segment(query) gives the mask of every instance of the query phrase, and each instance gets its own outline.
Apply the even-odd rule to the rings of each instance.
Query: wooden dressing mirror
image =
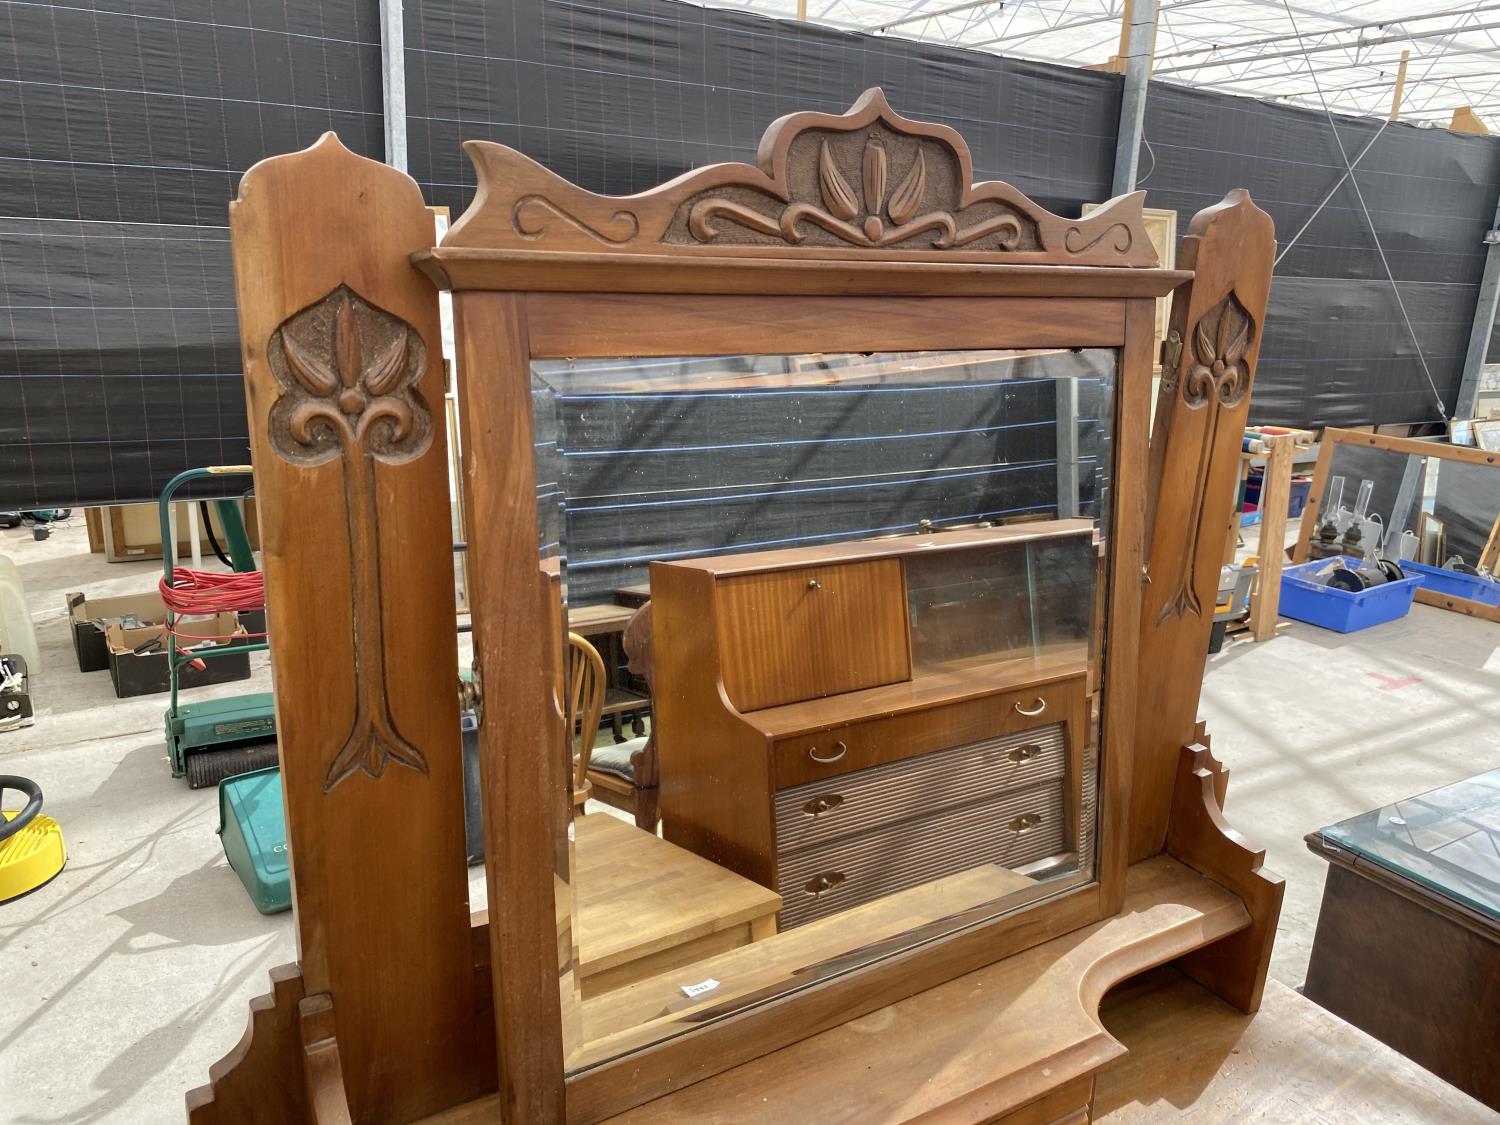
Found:
[[[796,113],[769,127],[756,164],[705,167],[637,197],[601,198],[497,144],[470,142],[480,190],[437,248],[413,182],[326,139],[247,173],[232,218],[259,497],[267,510],[266,565],[301,961],[282,974],[242,1045],[189,1100],[194,1121],[265,1120],[246,1094],[255,1075],[297,1073],[275,1120],[600,1121],[657,1099],[756,1096],[745,1120],[818,1113],[857,1094],[870,1121],[983,1103],[989,1114],[1088,1111],[1094,1070],[1112,1055],[1094,1010],[1108,984],[1171,958],[1247,1011],[1259,1003],[1281,887],[1221,818],[1225,776],[1196,721],[1197,694],[1274,250],[1270,221],[1239,192],[1195,218],[1172,271],[1158,268],[1136,192],[1074,220],[1052,215],[1003,182],[974,183],[968,148],[951,128],[904,120],[872,89],[845,114]],[[441,396],[435,284],[453,293],[475,666],[464,696],[480,713],[488,912],[467,908],[442,427],[430,415]],[[923,1041],[922,1018],[963,1044],[929,1064],[964,1076],[890,1103],[858,1055]],[[837,1053],[811,1091],[782,1092],[756,1060],[805,1049],[888,1004],[902,1030]],[[1021,1038],[985,1025],[984,1004],[924,1000],[978,972],[995,974],[989,996],[1042,1007]],[[1156,298],[1176,291],[1154,439],[1147,449]],[[661,815],[617,813],[597,803],[610,770]],[[592,697],[568,665],[596,651],[608,682]],[[305,662],[312,627],[332,634],[318,675]]]

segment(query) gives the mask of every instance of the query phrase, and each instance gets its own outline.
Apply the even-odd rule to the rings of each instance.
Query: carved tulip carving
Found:
[[[1192,411],[1209,410],[1202,426],[1193,495],[1188,518],[1191,534],[1170,594],[1157,617],[1158,624],[1170,616],[1203,615],[1203,608],[1197,592],[1199,566],[1201,518],[1207,482],[1211,479],[1219,409],[1232,409],[1243,401],[1249,385],[1248,355],[1254,335],[1254,321],[1232,291],[1218,304],[1203,314],[1191,330],[1192,348],[1191,361],[1181,384],[1182,401]],[[1203,564],[1217,573],[1218,565],[1215,545],[1207,544]],[[1170,387],[1177,371],[1164,369],[1163,388]],[[1174,353],[1175,363],[1182,363],[1180,347]]]
[[[421,456],[431,446],[431,416],[417,389],[425,369],[425,349],[420,335],[401,319],[371,304],[344,285],[286,320],[269,339],[266,360],[283,391],[270,410],[269,429],[272,447],[286,461],[312,468],[341,458],[348,532],[355,709],[346,739],[326,770],[324,793],[356,771],[378,779],[392,761],[426,775],[428,767],[424,754],[400,734],[389,711],[381,604],[381,549],[374,463],[401,464]]]
[[[778,215],[769,215],[739,199],[710,195],[693,202],[688,211],[688,229],[697,240],[711,243],[721,233],[713,221],[721,216],[751,230],[796,244],[808,237],[804,223],[813,224],[851,245],[866,248],[891,247],[925,235],[930,249],[951,249],[967,246],[996,233],[1001,249],[1015,249],[1021,241],[1022,221],[1007,206],[990,207],[963,226],[967,208],[958,198],[922,211],[928,189],[928,171],[924,143],[915,144],[911,158],[894,189],[888,189],[893,164],[884,133],[866,131],[858,171],[845,172],[827,138],[820,142],[817,164],[818,201],[788,199]]]
[[[1251,318],[1231,293],[1223,302],[1199,321],[1192,334],[1195,361],[1187,374],[1183,389],[1184,401],[1191,408],[1200,408],[1214,397],[1224,406],[1233,406],[1243,398],[1248,382],[1248,370],[1245,359],[1250,339]]]

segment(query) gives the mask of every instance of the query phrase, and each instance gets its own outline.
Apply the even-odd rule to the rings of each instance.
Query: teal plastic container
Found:
[[[226,778],[219,783],[220,825],[218,831],[229,863],[241,880],[257,910],[264,915],[288,911],[291,906],[290,873],[280,770],[278,765]]]

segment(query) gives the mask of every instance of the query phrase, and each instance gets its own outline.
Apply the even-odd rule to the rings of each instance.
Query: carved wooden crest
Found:
[[[691,171],[649,192],[623,197],[600,196],[577,187],[512,149],[490,142],[470,141],[465,146],[478,172],[479,190],[472,205],[443,241],[443,248],[556,250],[660,253],[663,247],[692,252],[790,256],[876,254],[905,259],[939,255],[977,260],[1079,265],[1155,267],[1158,259],[1141,219],[1143,192],[1116,198],[1082,220],[1055,216],[1003,181],[973,183],[971,155],[960,134],[945,126],[911,121],[894,112],[878,88],[867,91],[846,114],[795,113],[774,121],[761,141],[756,165],[722,164]]]
[[[427,758],[398,732],[389,710],[382,620],[379,518],[373,462],[404,463],[419,457],[431,446],[432,426],[429,410],[417,389],[425,369],[425,346],[413,327],[342,285],[316,303],[292,315],[270,336],[266,360],[282,392],[269,412],[269,442],[279,457],[298,465],[316,466],[341,458],[348,528],[356,708],[347,738],[329,766],[323,788],[325,793],[357,770],[378,779],[390,761],[427,774]]]

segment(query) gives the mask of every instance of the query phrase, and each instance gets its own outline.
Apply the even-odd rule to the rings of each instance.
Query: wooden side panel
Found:
[[[731,711],[718,688],[720,653],[713,576],[698,569],[655,563],[651,569],[653,629],[653,729],[657,739],[660,798],[664,838],[766,886],[774,886],[771,770],[767,738],[744,723]]]
[[[1148,583],[1142,612],[1138,667],[1136,750],[1130,800],[1130,863],[1163,850],[1180,748],[1193,740],[1225,536],[1232,512],[1240,446],[1261,341],[1275,246],[1273,222],[1238,188],[1219,204],[1195,215],[1183,243],[1179,263],[1196,270],[1193,282],[1174,296],[1172,330],[1181,342],[1180,354],[1165,366],[1151,442],[1147,505]]]
[[[490,903],[506,907],[493,912],[489,935],[502,1116],[509,1122],[557,1122],[563,1115],[564,1019],[562,992],[571,988],[570,965],[558,963],[571,947],[570,852],[566,828],[570,786],[560,705],[561,634],[555,586],[539,565],[531,391],[524,308],[518,295],[462,292],[454,300],[460,386],[466,529],[471,571],[475,656],[487,699],[479,732],[483,786],[487,884]],[[568,1027],[576,1027],[576,1013],[569,1011]]]
[[[414,181],[389,167],[351,154],[329,133],[308,151],[264,161],[245,174],[230,216],[256,489],[263,500],[262,533],[282,770],[302,971],[307,994],[327,993],[334,1003],[337,1045],[351,1112],[361,1122],[404,1121],[472,1097],[482,1080],[473,1042],[463,803],[452,617],[453,575],[446,497],[443,381],[436,293],[407,258],[433,241],[433,223]]]
[[[732,704],[743,712],[903,681],[911,677],[903,565],[895,558],[858,563],[729,577],[717,582],[716,615],[725,626],[720,637],[723,684]]]

